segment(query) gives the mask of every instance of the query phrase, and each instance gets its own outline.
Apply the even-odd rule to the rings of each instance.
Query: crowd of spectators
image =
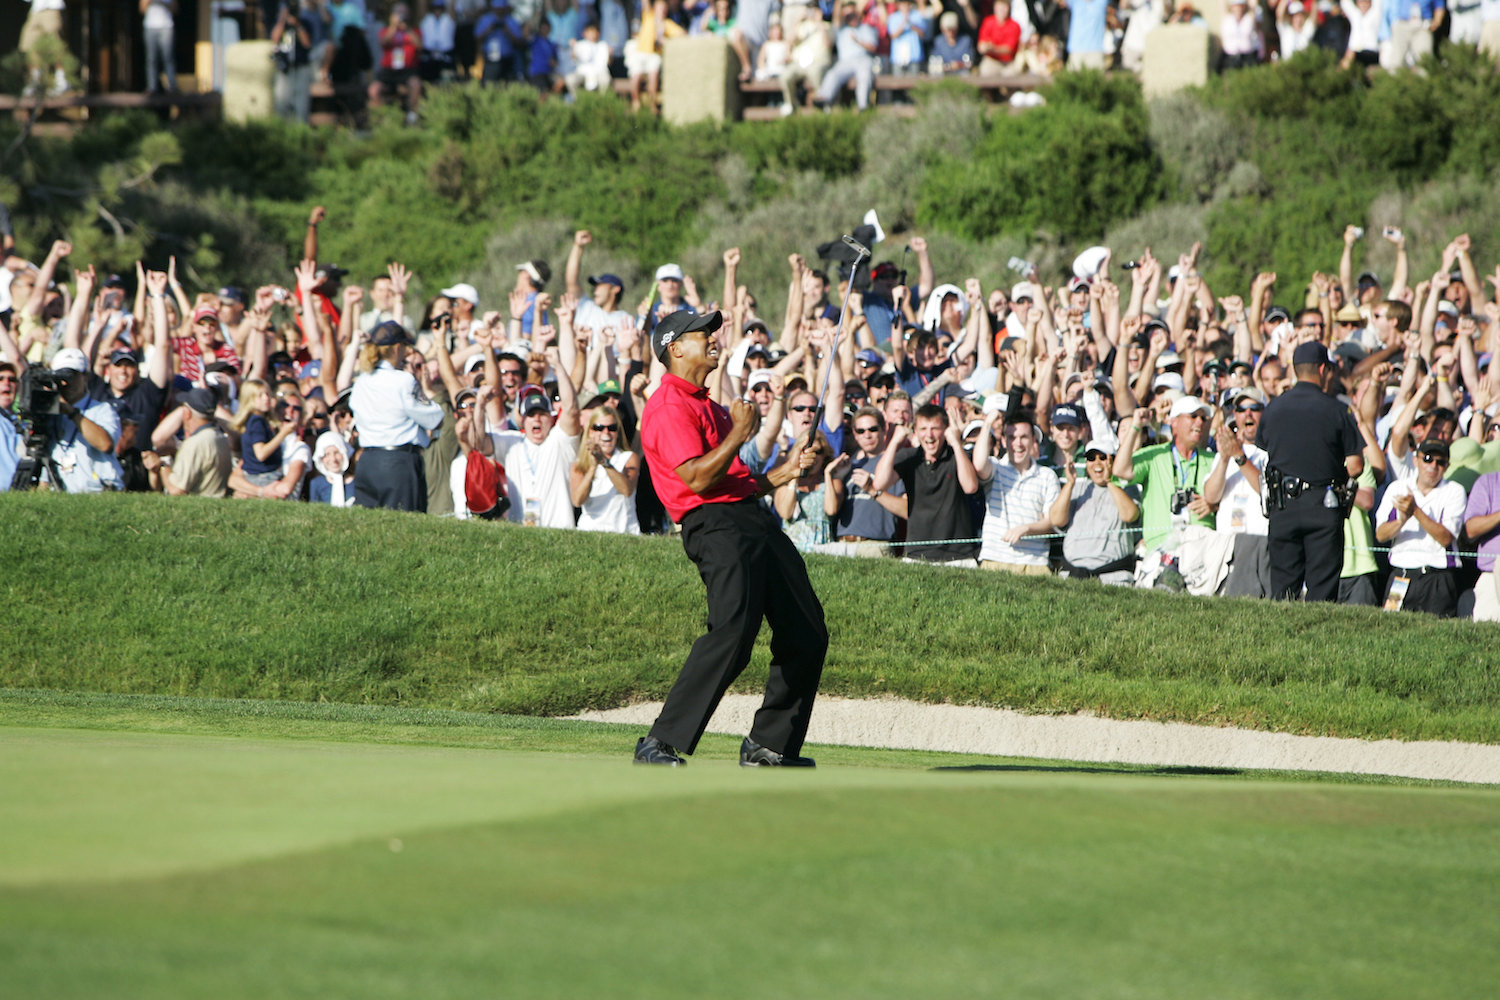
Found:
[[[372,104],[398,101],[415,121],[424,87],[474,78],[485,84],[526,83],[546,94],[574,96],[581,90],[612,92],[615,81],[627,81],[633,107],[657,107],[664,41],[683,36],[716,35],[726,39],[738,63],[740,81],[779,81],[783,93],[782,112],[834,103],[852,80],[858,108],[869,106],[875,76],[1047,76],[1063,68],[1140,70],[1150,32],[1170,23],[1211,27],[1220,39],[1220,67],[1227,70],[1288,58],[1308,47],[1326,48],[1346,63],[1397,70],[1446,43],[1478,45],[1487,23],[1500,22],[1500,3],[1477,2],[1447,6],[1445,0],[1230,0],[1219,24],[1209,26],[1190,0],[437,0],[372,3],[361,0],[262,0],[253,19],[233,10],[230,38],[259,29],[273,44],[275,110],[284,117],[306,120],[313,82],[366,87]],[[176,0],[139,0],[149,90],[177,90],[173,52]],[[22,42],[23,52],[45,34],[60,34],[65,0],[33,0]],[[54,72],[50,93],[69,89],[61,70],[34,61],[31,89],[40,92]],[[881,99],[905,100],[898,88]]]
[[[756,293],[740,282],[740,251],[724,251],[715,295],[673,263],[661,264],[647,289],[584,268],[593,235],[579,230],[559,276],[545,259],[520,260],[504,303],[487,303],[463,281],[422,302],[407,301],[413,275],[397,262],[359,286],[317,255],[323,209],[313,209],[292,285],[188,293],[174,267],[101,277],[59,240],[37,265],[8,252],[0,274],[0,488],[9,488],[32,443],[42,460],[33,477],[73,492],[129,490],[353,505],[358,463],[392,428],[369,371],[402,371],[397,408],[417,415],[409,448],[422,454],[426,512],[463,519],[504,517],[523,525],[621,532],[672,532],[634,445],[638,416],[663,373],[646,346],[652,325],[675,310],[724,312],[712,399],[753,401],[762,421],[740,456],[756,473],[775,469],[795,439],[816,438],[818,461],[765,500],[803,550],[1241,596],[1268,597],[1269,560],[1257,426],[1264,407],[1293,383],[1291,353],[1310,340],[1326,345],[1339,370],[1332,391],[1349,406],[1364,440],[1364,472],[1346,525],[1342,601],[1400,607],[1413,578],[1429,578],[1422,609],[1499,618],[1492,563],[1500,544],[1500,471],[1500,416],[1500,395],[1489,368],[1500,332],[1500,269],[1482,275],[1462,234],[1444,248],[1439,269],[1413,282],[1404,234],[1386,229],[1398,262],[1389,280],[1358,268],[1363,230],[1330,234],[1329,271],[1294,277],[1259,272],[1245,289],[1209,288],[1195,246],[1164,263],[1145,248],[1122,265],[1105,246],[1086,250],[1059,281],[1045,282],[1022,260],[1009,288],[939,281],[922,237],[908,236],[915,276],[880,258],[850,275],[839,261],[787,256],[785,313],[761,315]],[[52,414],[17,407],[21,377],[30,369],[52,370],[62,390]],[[837,336],[846,290],[849,316]]]

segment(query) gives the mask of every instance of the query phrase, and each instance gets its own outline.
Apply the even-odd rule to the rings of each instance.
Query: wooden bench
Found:
[[[1050,82],[1050,77],[1037,74],[1018,74],[1004,77],[967,75],[946,78],[972,86],[996,104],[1006,102],[1016,92],[1030,92]],[[742,118],[747,121],[773,120],[780,116],[781,91],[780,82],[773,80],[753,80],[740,83]],[[908,93],[917,88],[936,81],[925,75],[876,75],[874,91],[888,93]],[[912,104],[878,104],[878,111],[909,116],[916,112]],[[612,80],[612,89],[617,96],[628,100],[631,87],[628,79]],[[844,101],[852,104],[855,87],[852,80],[845,89]]]
[[[116,93],[31,97],[0,94],[0,112],[11,112],[16,119],[40,122],[79,122],[110,111],[141,109],[156,112],[164,118],[219,118],[222,106],[222,96],[215,92],[183,92],[171,93],[120,92]]]
[[[1006,102],[1016,92],[1030,92],[1049,82],[1051,78],[1036,74],[1020,74],[1009,76],[981,76],[969,74],[945,77],[973,87],[995,104]],[[741,93],[745,99],[742,103],[743,120],[769,120],[780,116],[781,89],[778,81],[749,81],[740,84]],[[874,92],[908,94],[913,90],[938,81],[934,78],[924,75],[876,75]],[[913,104],[876,104],[877,110],[908,116],[916,113]],[[851,103],[856,87],[851,80],[841,96],[844,102]]]

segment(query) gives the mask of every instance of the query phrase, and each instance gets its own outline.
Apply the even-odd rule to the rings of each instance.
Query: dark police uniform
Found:
[[[1342,487],[1348,479],[1345,458],[1361,454],[1362,439],[1348,408],[1310,382],[1298,381],[1291,389],[1271,401],[1263,413],[1254,444],[1268,452],[1267,468],[1277,470],[1284,480],[1279,499],[1268,491],[1268,539],[1272,598],[1296,600],[1305,581],[1308,601],[1336,601],[1343,560],[1342,533],[1345,514],[1333,487]]]

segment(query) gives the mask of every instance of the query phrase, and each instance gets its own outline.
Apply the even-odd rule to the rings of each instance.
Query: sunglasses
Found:
[[[859,434],[872,433],[879,433],[879,426],[869,426],[864,428],[855,427],[854,432]]]
[[[458,405],[455,409],[459,412],[469,411],[475,409],[475,404],[471,402]]]
[[[592,431],[601,432],[618,433],[618,425],[596,425],[591,425]]]
[[[799,405],[790,407],[790,410],[794,412],[813,412],[818,408],[814,405]]]
[[[523,369],[500,369],[500,377],[520,377],[523,373]]]
[[[1110,457],[1105,453],[1098,451],[1088,451],[1085,455],[1086,461],[1090,462],[1095,461],[1107,460]]]
[[[9,383],[14,384],[18,382],[18,379],[13,375],[6,374],[4,375],[0,375],[0,383]]]
[[[749,391],[754,392],[769,392],[773,390],[769,384],[762,384],[754,387]]]
[[[1436,465],[1444,467],[1449,466],[1449,460],[1435,455],[1423,455],[1420,460],[1425,464]]]
[[[1263,404],[1254,403],[1236,407],[1234,411],[1238,413],[1255,412],[1260,412],[1264,410]]]

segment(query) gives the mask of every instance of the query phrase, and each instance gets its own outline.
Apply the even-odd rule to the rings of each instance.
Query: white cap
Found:
[[[1085,446],[1084,452],[1086,456],[1089,451],[1098,451],[1108,455],[1114,455],[1118,449],[1117,447],[1108,447],[1105,442],[1096,439],[1090,439]]]
[[[1087,281],[1096,277],[1105,258],[1109,253],[1109,248],[1102,246],[1094,246],[1085,250],[1076,257],[1072,265],[1074,277]]]
[[[1154,377],[1152,384],[1152,390],[1163,387],[1185,393],[1185,383],[1181,374],[1176,372],[1164,372]]]
[[[468,301],[477,309],[479,305],[479,299],[476,288],[468,283],[460,283],[449,288],[443,289],[441,293],[444,297],[452,299],[462,299]]]
[[[1025,297],[1034,301],[1036,297],[1032,284],[1026,281],[1022,281],[1014,285],[1011,290],[1010,298],[1012,302],[1019,298]]]
[[[1201,412],[1206,416],[1212,412],[1212,408],[1207,403],[1195,396],[1185,395],[1174,402],[1168,416],[1169,421],[1185,415],[1195,415]]]
[[[476,354],[467,359],[464,365],[464,374],[469,374],[478,368],[482,368],[485,362],[482,354]]]
[[[987,392],[992,393],[998,379],[999,369],[995,367],[978,368],[967,378],[959,381],[959,387],[965,395],[972,395]]]
[[[1156,363],[1157,370],[1163,370],[1173,365],[1184,364],[1183,360],[1177,352],[1169,349],[1161,353],[1158,357]]]
[[[655,272],[655,280],[659,281],[667,279],[674,279],[680,281],[684,280],[684,274],[680,266],[674,263],[661,265]]]
[[[982,412],[987,416],[1002,412],[1007,408],[1009,400],[1009,392],[994,392],[985,396],[982,406]]]
[[[752,389],[763,383],[771,383],[773,376],[772,370],[763,368],[752,371],[746,382],[746,392]]]
[[[961,438],[967,438],[969,434],[978,432],[984,427],[986,422],[980,419],[976,419],[969,422],[965,425],[961,434]]]
[[[1299,0],[1291,0],[1286,9],[1288,16],[1304,13],[1306,8]]]
[[[76,348],[65,348],[56,352],[50,362],[51,368],[58,371],[67,370],[83,373],[90,371],[89,361],[82,351]]]
[[[1437,311],[1452,317],[1458,317],[1459,313],[1455,304],[1447,300],[1440,300],[1437,305]]]

